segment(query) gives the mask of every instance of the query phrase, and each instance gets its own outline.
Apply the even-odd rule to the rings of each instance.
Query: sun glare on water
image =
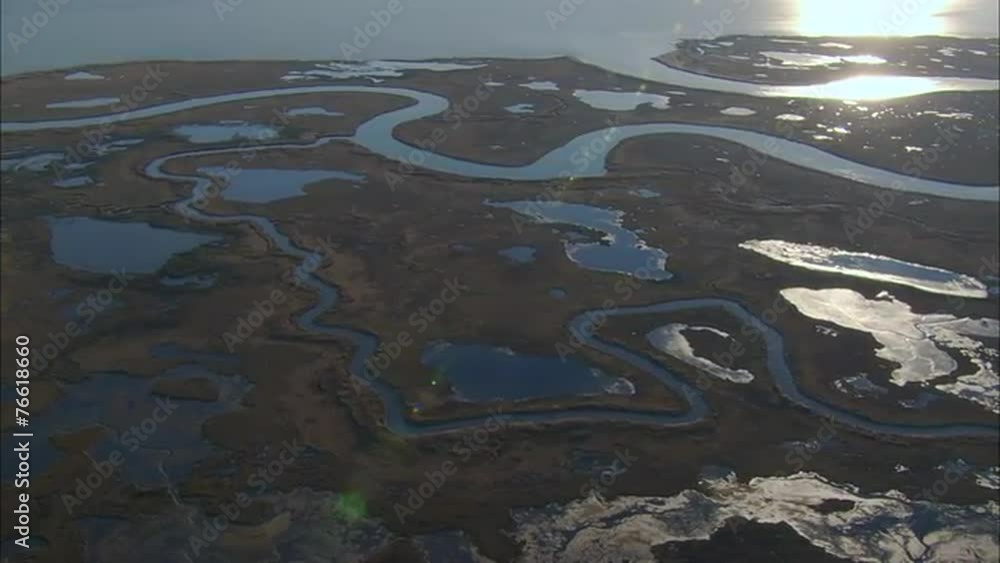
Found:
[[[950,33],[947,15],[959,1],[952,0],[797,0],[795,7],[797,14],[797,29],[800,34],[810,36],[856,36],[941,35]]]

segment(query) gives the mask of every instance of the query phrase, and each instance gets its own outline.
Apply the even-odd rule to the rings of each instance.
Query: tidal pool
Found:
[[[593,108],[614,111],[628,111],[637,109],[641,105],[648,105],[656,109],[666,110],[670,108],[670,97],[663,95],[641,92],[625,92],[601,90],[590,90],[578,89],[573,92],[574,97]]]
[[[564,246],[567,257],[584,268],[593,270],[617,273],[659,281],[671,279],[672,274],[664,269],[668,254],[663,250],[650,247],[634,232],[622,227],[623,212],[580,204],[551,201],[547,202],[524,201],[506,202],[488,202],[487,205],[509,209],[540,223],[566,224],[593,230],[603,234],[601,242],[583,242],[564,240]]]
[[[279,135],[275,129],[262,124],[252,124],[245,122],[238,122],[234,123],[204,124],[193,124],[179,126],[173,129],[174,134],[183,138],[189,142],[198,144],[227,142],[242,139],[264,141],[276,139]]]
[[[632,394],[634,390],[630,382],[622,378],[614,378],[576,358],[567,358],[565,362],[557,356],[535,356],[520,354],[510,349],[476,344],[462,344],[439,342],[431,345],[423,352],[422,363],[434,372],[434,382],[441,381],[450,385],[459,400],[473,402],[507,401],[606,394]]]
[[[913,383],[925,385],[953,374],[958,368],[958,362],[944,349],[949,349],[965,357],[976,369],[975,373],[959,375],[954,382],[933,385],[938,390],[978,404],[993,412],[1000,412],[1000,377],[996,374],[997,354],[995,340],[1000,336],[1000,321],[988,318],[960,318],[947,314],[919,314],[912,312],[910,306],[884,293],[873,299],[868,299],[856,292],[846,289],[826,289],[788,288],[780,291],[781,295],[801,313],[810,318],[833,323],[842,327],[871,334],[880,347],[875,350],[876,356],[899,365],[891,374],[890,381],[899,386]],[[994,341],[989,345],[982,343],[986,338]]]
[[[54,102],[46,104],[46,108],[51,109],[93,108],[112,105],[120,102],[120,98],[116,97],[99,97],[95,98],[58,102]]]
[[[705,357],[696,355],[690,342],[683,333],[691,331],[704,331],[709,332],[728,340],[732,338],[729,334],[716,328],[705,326],[690,326],[679,323],[674,323],[657,328],[647,334],[647,341],[656,349],[689,365],[707,373],[719,379],[741,384],[750,383],[754,378],[752,373],[744,369],[734,369],[730,367],[721,365]]]
[[[156,272],[174,256],[194,249],[200,246],[221,240],[221,237],[154,227],[147,223],[107,221],[85,217],[49,218],[51,234],[50,244],[54,260],[59,264],[76,269],[99,273],[123,272],[127,273],[148,274]]]
[[[499,254],[504,257],[513,262],[524,264],[535,261],[536,248],[528,246],[515,246],[499,251]]]
[[[221,193],[222,199],[252,203],[265,203],[305,195],[304,187],[317,182],[335,179],[356,182],[363,182],[366,176],[334,170],[255,169],[244,168],[234,175],[230,175],[223,166],[198,168],[199,173],[228,179],[228,184]]]
[[[976,278],[939,268],[906,262],[898,259],[867,253],[842,250],[838,248],[776,240],[750,240],[738,245],[743,249],[752,251],[777,261],[808,269],[851,276],[907,286],[933,293],[972,298],[988,298],[987,286]]]

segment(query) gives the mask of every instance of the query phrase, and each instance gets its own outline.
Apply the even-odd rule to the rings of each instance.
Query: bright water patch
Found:
[[[637,109],[641,105],[649,105],[656,109],[670,109],[670,98],[663,95],[641,92],[624,92],[600,90],[589,90],[579,89],[572,92],[575,97],[592,108],[614,111],[628,111]]]
[[[947,314],[932,314],[924,315],[913,313],[908,305],[889,296],[869,300],[857,292],[845,289],[822,289],[790,288],[781,291],[781,295],[805,316],[869,334],[880,344],[875,356],[899,365],[891,374],[891,382],[900,386],[910,383],[927,384],[937,379],[952,375],[958,367],[957,363],[943,348],[951,349],[968,359],[976,368],[977,372],[959,376],[956,382],[935,385],[936,389],[979,404],[994,412],[1000,411],[1000,381],[995,370],[998,354],[994,343],[987,347],[981,340],[1000,338],[1000,321],[987,318],[960,318]]]
[[[304,187],[317,182],[334,179],[356,182],[365,181],[365,176],[332,170],[253,169],[244,168],[235,175],[230,175],[223,166],[198,168],[199,173],[228,179],[228,184],[222,192],[222,199],[252,203],[265,203],[305,195]]]
[[[974,186],[918,178],[858,163],[829,153],[807,144],[736,128],[676,123],[652,123],[611,127],[581,134],[533,162],[522,166],[493,165],[452,158],[438,153],[420,150],[392,137],[392,130],[400,124],[442,113],[450,107],[448,100],[429,93],[400,88],[357,86],[318,85],[289,88],[279,88],[204,97],[140,108],[124,113],[30,122],[1,122],[1,132],[17,132],[98,126],[148,118],[217,104],[303,94],[345,92],[397,95],[415,100],[416,104],[379,115],[360,125],[350,140],[367,149],[394,160],[411,163],[418,152],[423,158],[422,168],[446,173],[481,178],[535,181],[558,178],[568,172],[578,177],[596,177],[606,175],[605,160],[609,151],[626,139],[655,134],[690,134],[707,136],[737,143],[795,165],[823,172],[833,176],[882,188],[961,199],[997,202],[1000,186]],[[280,149],[303,148],[303,145],[283,145]],[[316,142],[328,142],[334,137],[328,137]]]
[[[522,103],[504,107],[505,111],[515,114],[528,114],[534,112],[534,104],[528,103]]]
[[[156,272],[173,256],[221,239],[220,237],[153,227],[146,223],[129,223],[100,220],[85,217],[50,218],[52,255],[57,263],[76,269],[100,273],[118,272],[147,274]]]
[[[532,81],[525,83],[519,84],[519,86],[529,89],[539,91],[559,91],[559,86],[555,82],[549,81]]]
[[[626,380],[612,377],[576,358],[568,358],[564,361],[556,356],[530,356],[517,353],[510,349],[473,344],[457,344],[441,342],[430,345],[421,357],[424,365],[434,370],[436,378],[440,377],[451,386],[458,400],[474,402],[513,401],[533,399],[608,394],[631,394],[633,386]]]
[[[535,261],[536,248],[529,246],[514,246],[497,252],[502,256],[514,262],[523,264],[533,262]]]
[[[526,216],[537,222],[573,225],[597,231],[604,234],[600,242],[584,242],[564,240],[564,247],[568,258],[583,267],[592,270],[618,273],[660,281],[670,279],[673,275],[665,270],[665,264],[668,254],[663,250],[650,247],[635,233],[622,226],[623,212],[580,204],[551,201],[547,202],[516,201],[512,202],[487,202],[487,205],[509,209]]]
[[[740,244],[740,248],[758,253],[780,262],[807,269],[845,275],[907,286],[933,293],[973,298],[988,298],[987,286],[979,280],[969,276],[934,267],[911,263],[888,257],[866,253],[842,250],[837,248],[775,240],[750,240]]]
[[[721,330],[705,326],[689,326],[684,324],[676,323],[660,327],[647,334],[647,341],[656,349],[693,367],[706,372],[719,379],[742,384],[750,383],[754,378],[752,373],[744,369],[734,369],[720,365],[710,359],[696,355],[690,342],[683,333],[687,331],[704,331],[711,332],[725,339],[732,339],[729,334]]]
[[[93,180],[88,176],[80,176],[76,177],[66,178],[53,182],[53,186],[61,188],[76,188],[85,186],[93,183]]]
[[[435,72],[445,72],[483,68],[484,64],[470,64],[421,61],[395,61],[377,60],[360,62],[336,62],[317,64],[314,69],[302,71],[291,71],[281,79],[287,81],[313,80],[320,79],[337,79],[366,78],[374,82],[380,82],[385,78],[403,77],[405,71],[421,70]]]
[[[640,188],[642,189],[630,190],[629,194],[645,199],[648,199],[660,197],[660,195],[658,192],[644,188]]]
[[[849,376],[834,381],[834,387],[839,391],[843,393],[852,395],[858,398],[867,397],[877,397],[888,393],[888,389],[878,385],[869,379],[867,375],[862,373],[857,375]]]
[[[750,116],[756,114],[756,111],[748,108],[742,107],[728,107],[722,110],[720,110],[720,114],[730,116],[734,116],[741,117]]]
[[[293,108],[286,111],[285,115],[290,117],[309,116],[341,116],[346,115],[343,113],[329,110],[323,107],[313,106],[315,107],[307,107]]]
[[[73,81],[84,80],[103,80],[106,78],[101,75],[85,71],[79,71],[75,72],[69,73],[64,76],[65,80]]]
[[[668,542],[701,541],[724,529],[734,516],[759,522],[785,523],[813,545],[845,561],[939,562],[996,560],[999,547],[996,532],[997,507],[995,501],[969,507],[908,498],[901,493],[863,494],[854,485],[833,483],[816,474],[799,472],[786,477],[761,477],[739,480],[734,473],[700,478],[700,486],[669,497],[619,496],[612,499],[589,497],[563,504],[512,510],[513,537],[521,546],[524,561],[603,561],[605,553],[619,560],[650,562],[658,560],[651,547]],[[821,509],[829,501],[849,502],[854,509],[834,512]]]
[[[184,138],[189,142],[198,144],[207,143],[219,143],[242,139],[263,141],[272,140],[278,137],[278,132],[273,128],[260,124],[252,124],[245,122],[237,122],[233,123],[205,124],[193,124],[179,126],[173,129],[174,134]]]
[[[763,51],[759,54],[779,62],[777,65],[766,64],[757,66],[766,66],[770,68],[782,68],[797,67],[804,68],[837,65],[845,63],[873,65],[886,64],[886,60],[880,57],[872,55],[857,55],[833,56],[811,53],[775,51]]]
[[[49,168],[52,163],[63,161],[66,156],[62,153],[43,153],[16,157],[11,156],[0,159],[0,171],[5,172],[16,172],[20,171],[41,172]]]
[[[90,108],[108,106],[120,102],[120,98],[116,97],[100,97],[94,98],[68,101],[62,102],[54,102],[46,104],[46,108],[51,109],[62,109],[85,108]]]

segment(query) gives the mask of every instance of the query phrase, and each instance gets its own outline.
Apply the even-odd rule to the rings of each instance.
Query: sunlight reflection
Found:
[[[947,16],[958,0],[797,0],[797,28],[800,34],[813,36],[858,35],[892,36],[901,35],[940,35],[950,33]]]
[[[898,98],[926,94],[936,91],[941,87],[938,80],[932,78],[918,77],[863,75],[835,81],[816,87],[817,93],[826,98],[857,101],[867,101]]]

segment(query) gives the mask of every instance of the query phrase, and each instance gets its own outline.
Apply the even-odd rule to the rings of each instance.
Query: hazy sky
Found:
[[[929,34],[997,36],[997,0],[403,0],[0,0],[3,18],[3,75],[30,70],[145,59],[221,59],[244,58],[300,59],[343,59],[344,44],[359,47],[356,58],[432,58],[488,56],[533,57],[592,53],[596,49],[611,50],[625,58],[633,55],[628,46],[635,34],[667,43],[674,38],[750,33],[829,35],[914,35]],[[59,10],[49,17],[38,2],[59,6]],[[354,30],[368,24],[370,43]],[[371,11],[385,10],[381,23],[375,21]],[[386,11],[396,1],[396,15]]]

